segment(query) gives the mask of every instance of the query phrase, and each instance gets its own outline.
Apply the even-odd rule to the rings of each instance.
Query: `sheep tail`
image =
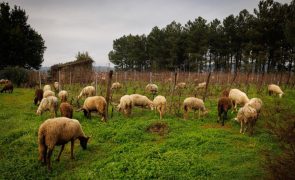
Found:
[[[45,136],[46,135],[42,135],[44,134],[39,132],[38,135],[38,144],[39,156],[38,160],[41,161],[45,161],[45,158],[47,158],[43,156],[47,153],[44,151],[46,151]]]

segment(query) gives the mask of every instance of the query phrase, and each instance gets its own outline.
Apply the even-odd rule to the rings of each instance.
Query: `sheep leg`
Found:
[[[52,167],[51,169],[51,159],[50,161],[52,153],[54,148],[50,149],[52,148],[49,148],[47,156],[47,165],[48,171],[51,171]]]
[[[66,145],[62,145],[61,148],[61,149],[58,156],[56,160],[57,161],[59,162],[60,161],[60,157],[62,153],[63,149],[64,151],[64,146]]]
[[[71,140],[71,159],[74,159],[73,151],[74,147],[74,140]]]
[[[198,119],[200,119],[200,108],[198,111]]]
[[[240,133],[244,132],[243,131],[243,122],[241,120],[240,124],[241,128],[240,126]]]

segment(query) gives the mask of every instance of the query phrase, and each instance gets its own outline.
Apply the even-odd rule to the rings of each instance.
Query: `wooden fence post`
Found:
[[[206,82],[206,86],[203,98],[204,103],[207,95],[207,92],[210,80],[211,72],[209,72]]]
[[[174,80],[172,88],[171,97],[171,99],[170,104],[171,102],[170,106],[170,110],[169,108],[170,114],[172,111],[172,107],[173,103],[172,105],[173,102],[174,92],[176,84],[177,76],[177,72],[175,72]]]
[[[39,87],[41,90],[41,75],[39,70]]]
[[[107,104],[106,109],[106,120],[104,121],[107,121],[108,117],[108,108],[110,101],[109,103],[110,99],[110,92],[112,80],[113,70],[110,70],[109,75],[107,86],[106,100]]]

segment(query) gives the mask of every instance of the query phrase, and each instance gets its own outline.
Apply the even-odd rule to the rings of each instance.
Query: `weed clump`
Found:
[[[163,136],[167,134],[168,134],[169,130],[168,124],[165,122],[155,122],[151,124],[147,127],[147,131],[151,133],[155,133],[161,135],[159,136]]]

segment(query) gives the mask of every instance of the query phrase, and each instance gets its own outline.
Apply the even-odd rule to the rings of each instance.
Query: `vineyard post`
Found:
[[[206,86],[203,98],[203,101],[205,101],[207,94],[207,92],[210,80],[211,72],[209,72],[206,82]]]
[[[41,90],[41,74],[39,70],[39,86]]]
[[[173,104],[171,103],[173,103],[174,91],[176,84],[177,77],[177,73],[175,70],[174,76],[175,74],[174,79],[173,86],[172,87],[171,98],[169,112],[171,113],[172,112],[172,108]]]
[[[96,90],[95,94],[97,95],[98,88],[97,87],[97,78],[98,74],[95,70],[95,90]]]
[[[106,99],[107,104],[106,107],[106,111],[105,115],[106,113],[106,117],[105,121],[107,121],[108,117],[108,108],[110,101],[109,103],[110,99],[110,94],[111,84],[112,80],[113,70],[110,70],[107,84],[107,88]]]

